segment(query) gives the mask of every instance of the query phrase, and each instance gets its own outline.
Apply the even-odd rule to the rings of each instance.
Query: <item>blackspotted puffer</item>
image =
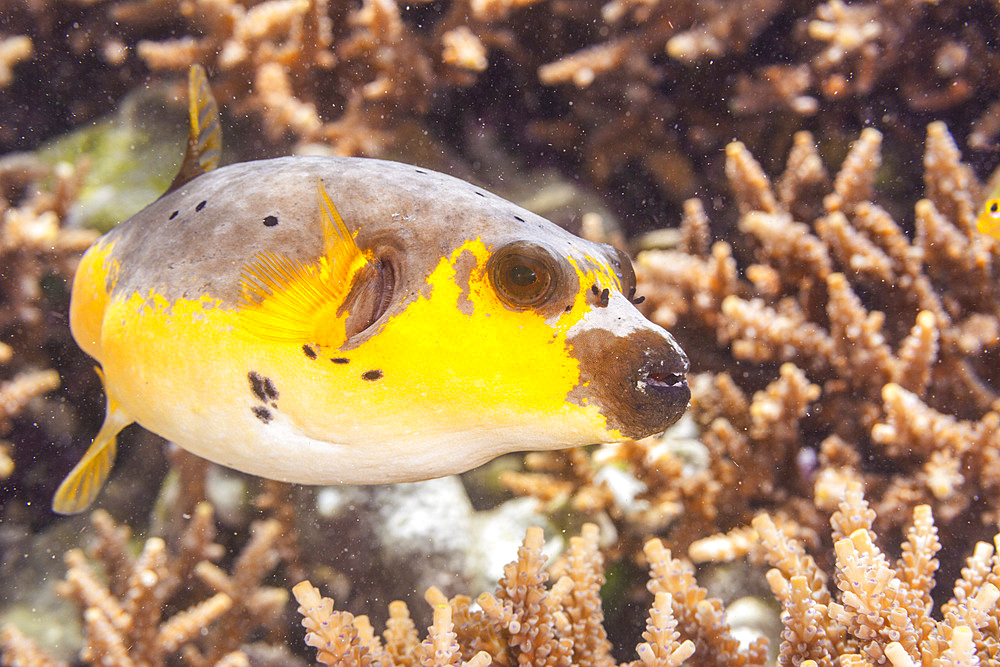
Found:
[[[292,157],[241,163],[214,169],[220,143],[217,111],[201,68],[191,69],[191,130],[182,171],[166,195],[100,238],[83,257],[71,290],[70,325],[78,344],[99,363],[107,399],[106,421],[88,451],[59,488],[52,507],[61,514],[81,511],[93,501],[113,465],[118,431],[134,422],[213,462],[271,479],[308,484],[374,484],[421,480],[464,471],[510,451],[550,449],[643,437],[664,430],[686,410],[688,359],[668,332],[647,320],[634,306],[635,280],[628,256],[609,246],[589,242],[475,185],[418,166],[364,158]]]

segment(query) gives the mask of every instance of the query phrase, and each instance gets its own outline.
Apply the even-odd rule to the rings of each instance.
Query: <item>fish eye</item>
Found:
[[[987,205],[989,213],[994,214],[1000,213],[1000,199],[991,199]]]
[[[536,283],[539,279],[536,273],[531,267],[526,264],[517,263],[510,266],[508,273],[509,282],[513,285],[520,289],[527,289]]]
[[[490,259],[487,266],[490,279],[496,292],[507,305],[517,309],[522,309],[537,306],[548,300],[555,290],[557,272],[554,261],[550,253],[539,246],[519,241],[508,244],[496,252]]]

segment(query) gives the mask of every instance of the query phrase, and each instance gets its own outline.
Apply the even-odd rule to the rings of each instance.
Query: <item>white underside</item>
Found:
[[[265,424],[250,416],[232,430],[207,425],[183,430],[159,426],[156,431],[190,452],[219,464],[252,474],[280,481],[304,484],[377,484],[410,482],[441,477],[472,469],[500,455],[516,451],[552,449],[591,443],[582,435],[573,442],[560,442],[547,435],[525,428],[502,428],[396,435],[391,440],[374,437],[365,443],[341,444],[319,440],[306,436],[280,412],[272,411],[272,420]]]

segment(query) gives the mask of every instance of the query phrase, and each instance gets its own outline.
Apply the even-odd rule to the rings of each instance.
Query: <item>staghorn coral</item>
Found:
[[[30,37],[23,35],[0,37],[0,88],[6,87],[13,78],[12,68],[19,62],[30,57],[33,51],[33,45]]]
[[[306,643],[317,650],[317,661],[329,665],[409,664],[483,666],[488,664],[533,666],[578,665],[613,667],[616,663],[604,630],[599,590],[604,581],[597,526],[586,523],[580,536],[571,538],[567,558],[555,571],[558,578],[550,587],[545,585],[550,576],[541,568],[544,562],[542,529],[529,528],[516,560],[508,565],[495,593],[483,593],[477,600],[480,609],[470,608],[470,599],[462,595],[449,599],[433,588],[425,596],[434,608],[434,622],[425,641],[419,642],[405,603],[393,602],[388,626],[381,639],[376,637],[366,618],[335,610],[333,600],[324,597],[306,580],[293,588],[306,631]],[[705,598],[705,591],[694,583],[690,572],[655,540],[646,546],[650,557],[650,590],[654,595],[642,641],[636,648],[638,658],[627,664],[631,667],[725,664],[763,664],[762,643],[744,653],[730,636],[719,601]]]
[[[89,230],[66,229],[62,224],[74,200],[85,170],[85,166],[77,167],[63,163],[51,169],[27,155],[11,155],[0,163],[0,260],[5,268],[0,285],[3,307],[0,311],[0,329],[7,337],[15,327],[28,328],[27,334],[40,335],[44,310],[42,280],[49,272],[71,277],[77,258],[97,236]]]
[[[215,540],[216,526],[211,506],[204,502],[196,507],[182,533],[176,537],[175,552],[160,538],[148,538],[137,557],[132,555],[129,528],[117,525],[105,511],[97,510],[91,517],[97,537],[91,548],[91,561],[81,549],[72,549],[64,555],[68,569],[59,593],[80,605],[85,630],[79,658],[84,663],[122,666],[167,664],[169,657],[178,654],[185,664],[195,667],[248,665],[247,657],[239,648],[251,633],[269,629],[273,635],[288,597],[286,590],[261,584],[278,563],[277,540],[279,524],[271,520],[253,525],[250,538],[233,563],[230,575],[213,563],[226,553]],[[5,661],[14,664],[45,664],[46,658],[34,644],[11,626],[5,628],[1,642]],[[212,592],[208,597],[199,597],[196,590],[207,587]],[[93,563],[101,564],[104,584]]]
[[[802,544],[763,513],[754,519],[753,549],[772,566],[765,576],[782,609],[782,633],[776,661],[779,666],[807,664],[910,665],[994,664],[1000,650],[997,601],[1000,597],[1000,562],[992,545],[979,543],[954,587],[954,596],[935,613],[933,599],[940,544],[929,506],[917,506],[895,565],[880,551],[872,525],[876,513],[868,507],[859,484],[853,483],[830,520],[835,548],[832,579],[806,552]],[[615,665],[602,622],[599,588],[603,583],[596,525],[586,523],[580,536],[571,538],[568,556],[552,570],[555,583],[546,588],[541,529],[530,529],[515,561],[509,565],[496,593],[479,596],[479,610],[470,608],[470,599],[461,595],[449,600],[433,588],[425,596],[436,612],[427,638],[421,643],[404,603],[392,602],[390,621],[380,639],[365,618],[334,610],[334,603],[305,580],[292,590],[299,602],[308,645],[316,649],[318,662],[329,665],[409,664],[438,665]],[[762,665],[767,657],[767,640],[761,637],[744,647],[731,636],[721,601],[707,597],[690,570],[655,538],[643,547],[649,567],[648,591],[654,595],[638,657],[628,665]]]
[[[760,515],[753,521],[767,559],[774,567],[766,576],[782,607],[783,632],[777,665],[805,664],[806,659],[823,665],[839,659],[840,664],[875,665],[890,663],[895,667],[918,665],[953,665],[992,664],[997,660],[1000,637],[997,632],[1000,566],[993,546],[980,541],[955,585],[953,597],[942,605],[935,618],[932,597],[938,565],[936,555],[941,547],[929,505],[915,506],[899,560],[893,565],[877,545],[872,526],[875,515],[865,500],[859,483],[850,483],[838,510],[831,516],[836,560],[833,580],[837,591],[832,591],[826,576],[795,540],[779,529],[767,515]],[[1000,547],[1000,534],[993,541]]]
[[[621,664],[613,657],[600,592],[605,580],[598,527],[586,523],[553,567],[546,571],[541,528],[529,528],[515,561],[507,566],[495,592],[481,594],[475,604],[462,594],[449,599],[433,588],[424,596],[433,609],[433,623],[422,641],[405,602],[391,602],[385,631],[379,637],[366,616],[340,611],[307,580],[292,588],[306,629],[305,644],[315,649],[318,662],[328,665],[521,665],[642,666],[764,665],[768,640],[760,637],[748,644],[737,641],[726,620],[727,608],[700,586],[691,567],[673,555],[658,538],[647,541],[643,549],[648,568],[647,588],[652,599],[635,659]],[[782,522],[764,513],[753,519],[752,551],[772,566],[765,576],[783,611],[777,665],[841,664],[910,666],[992,664],[1000,651],[1000,558],[1000,533],[991,544],[979,542],[954,586],[952,598],[937,606],[934,598],[940,543],[930,507],[917,506],[895,563],[880,549],[873,525],[876,518],[858,483],[851,483],[830,522],[834,551],[831,574],[824,571]],[[175,552],[156,538],[147,541],[138,557],[131,556],[128,531],[99,511],[91,517],[99,536],[91,556],[102,564],[108,583],[100,584],[91,564],[78,549],[66,554],[70,568],[62,587],[82,605],[89,639],[80,659],[87,664],[158,664],[178,647],[184,664],[248,665],[244,649],[261,659],[261,649],[239,645],[249,628],[233,626],[223,636],[218,629],[232,613],[249,619],[262,606],[255,596],[286,599],[239,573],[247,566],[235,565],[231,581],[241,579],[254,594],[235,600],[222,590],[207,598],[177,587],[181,577],[201,577],[200,568],[222,552],[215,540],[211,508],[200,504],[184,535],[174,538],[182,550]],[[0,648],[4,665],[58,665],[12,625],[0,631]],[[237,560],[254,560],[261,549],[248,545]],[[172,599],[170,616],[164,615],[163,595]],[[272,535],[258,538],[273,546]]]
[[[15,454],[13,444],[23,437],[24,430],[17,431],[15,419],[23,413],[33,399],[60,388],[58,371],[46,367],[52,362],[46,358],[45,346],[65,341],[67,332],[51,329],[52,311],[63,299],[60,294],[75,269],[76,261],[97,235],[89,231],[68,229],[62,224],[79,188],[83,170],[63,163],[51,169],[27,156],[10,156],[0,161],[0,265],[3,269],[0,273],[0,437],[10,437],[10,442],[0,442],[0,479],[9,479],[15,472]]]
[[[8,433],[12,428],[11,419],[19,414],[33,398],[53,390],[59,387],[59,377],[56,371],[48,369],[22,372],[9,381],[0,382],[0,433]],[[0,480],[9,478],[14,472],[14,462],[11,456],[11,446],[5,442],[0,442]],[[3,347],[7,350],[11,349],[7,346]]]
[[[757,366],[739,376],[725,371],[696,384],[693,412],[710,450],[739,467],[740,490],[724,506],[754,498],[781,506],[798,496],[832,510],[847,479],[865,479],[887,525],[900,526],[916,503],[930,503],[941,520],[952,521],[978,497],[984,526],[993,523],[996,511],[997,404],[1000,313],[1000,252],[995,241],[971,229],[979,187],[942,124],[929,125],[925,161],[925,198],[916,204],[913,239],[873,200],[881,137],[874,129],[863,132],[824,195],[812,184],[829,183],[810,138],[800,134],[777,192],[742,144],[730,144],[726,166],[740,213],[742,267],[729,243],[717,242],[709,252],[652,251],[639,255],[639,280],[652,318],[678,331],[689,351],[706,371],[749,360]],[[693,206],[682,227],[687,237],[704,227]],[[746,392],[766,380],[778,364],[779,379],[749,399]],[[819,465],[805,466],[802,454],[817,453]],[[809,223],[796,216],[817,211]]]

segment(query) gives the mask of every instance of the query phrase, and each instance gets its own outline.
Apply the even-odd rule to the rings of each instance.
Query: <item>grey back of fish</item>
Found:
[[[239,296],[239,280],[244,267],[261,251],[271,251],[305,264],[315,261],[323,254],[324,244],[318,211],[317,184],[320,179],[350,230],[358,232],[357,241],[362,250],[379,243],[393,246],[404,260],[398,280],[423,280],[439,261],[468,239],[481,238],[488,247],[524,238],[545,243],[563,256],[605,253],[603,247],[575,237],[550,222],[479,187],[450,176],[411,165],[374,159],[322,157],[289,157],[230,165],[207,173],[169,193],[108,233],[107,238],[116,242],[114,256],[122,266],[113,289],[114,295],[147,294],[151,288],[169,300],[180,298],[194,299],[206,293],[220,300],[222,307],[234,306]]]

